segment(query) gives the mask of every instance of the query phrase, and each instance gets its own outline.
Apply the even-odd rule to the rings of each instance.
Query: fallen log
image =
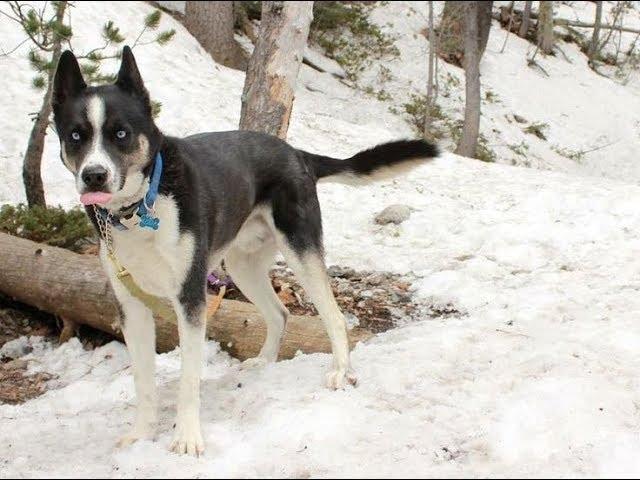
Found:
[[[522,10],[515,9],[511,12],[506,6],[501,6],[498,12],[492,13],[492,18],[498,21],[504,26],[509,22],[510,16],[513,16],[513,19],[516,25],[520,25],[523,14]],[[554,26],[574,27],[583,28],[595,28],[595,22],[587,22],[558,18],[554,18],[553,22]],[[622,32],[640,34],[640,29],[609,24],[601,24],[599,28],[602,30],[610,30]],[[538,15],[535,11],[530,13],[530,18],[534,20],[538,20]]]
[[[554,25],[563,26],[569,26],[583,28],[595,28],[595,23],[584,22],[564,19],[558,19],[554,21]],[[637,34],[640,33],[639,29],[621,26],[606,24],[601,24],[600,27],[601,30],[610,30],[629,33],[633,33]]]
[[[0,233],[0,293],[71,322],[88,325],[108,333],[121,340],[122,336],[119,326],[117,302],[98,258],[91,255],[80,255],[64,249],[48,246],[2,233]],[[219,342],[222,348],[233,356],[242,360],[253,357],[258,354],[266,334],[266,328],[261,316],[252,304],[231,300],[223,300],[215,315],[207,321],[207,336]],[[279,357],[283,359],[291,358],[299,351],[305,353],[330,352],[330,342],[319,317],[291,315],[288,320]],[[156,345],[158,353],[174,349],[178,344],[177,324],[156,317]],[[350,346],[373,336],[370,331],[356,327],[349,331]]]

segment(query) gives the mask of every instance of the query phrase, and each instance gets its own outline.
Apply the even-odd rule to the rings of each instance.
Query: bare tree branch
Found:
[[[514,2],[513,0],[510,4],[509,13],[509,21],[507,29],[507,31],[504,42],[501,49],[500,53],[504,53],[511,30],[513,24],[514,14]]]
[[[18,44],[12,49],[6,53],[3,49],[2,53],[0,56],[7,56],[14,52],[19,48],[25,43],[30,40],[28,37],[26,38]]]

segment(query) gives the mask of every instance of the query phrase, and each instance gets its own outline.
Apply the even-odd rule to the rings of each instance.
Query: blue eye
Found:
[[[80,136],[79,132],[75,131],[73,131],[71,135],[71,139],[76,142],[80,140],[81,137]]]
[[[127,134],[126,131],[122,130],[120,130],[116,132],[116,137],[119,139],[123,139],[125,138]]]

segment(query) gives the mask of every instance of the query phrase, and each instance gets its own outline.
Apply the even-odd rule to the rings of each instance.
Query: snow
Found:
[[[308,46],[305,48],[304,57],[305,61],[310,63],[312,67],[316,67],[318,69],[331,74],[339,78],[346,78],[346,73],[342,67],[334,60],[324,56],[321,52],[318,52]]]
[[[134,394],[126,347],[116,342],[88,352],[75,339],[57,348],[36,337],[20,339],[6,351],[28,351],[29,370],[56,374],[47,393],[22,405],[0,405],[0,477],[397,477],[636,476],[640,474],[639,391],[640,301],[640,224],[638,170],[632,154],[637,138],[638,96],[633,85],[624,86],[593,74],[573,46],[561,44],[573,64],[560,57],[537,59],[551,75],[549,79],[525,66],[524,55],[529,46],[512,35],[504,54],[499,53],[505,33],[495,28],[483,64],[483,84],[498,94],[499,102],[484,104],[483,130],[493,142],[516,143],[526,138],[535,169],[484,163],[448,154],[395,181],[357,188],[325,184],[320,187],[328,263],[361,269],[386,270],[414,277],[415,297],[426,307],[447,308],[455,314],[410,323],[355,347],[352,359],[359,378],[359,387],[333,393],[321,385],[332,358],[325,354],[304,355],[253,371],[245,371],[214,342],[208,343],[202,390],[202,424],[207,450],[201,459],[169,454],[179,370],[179,350],[157,356],[161,409],[158,437],[118,451],[113,445],[132,423]],[[137,49],[137,59],[153,98],[163,102],[159,125],[171,135],[234,128],[238,122],[243,74],[214,64],[179,24],[165,16],[162,27],[179,30],[169,47],[148,46]],[[382,141],[411,136],[411,127],[383,103],[350,88],[331,76],[303,66],[290,131],[290,142],[311,151],[344,156]],[[0,203],[21,201],[20,158],[29,123],[26,113],[37,108],[37,96],[25,86],[31,75],[21,54],[0,58],[3,75],[0,102],[10,107],[0,115],[0,170]],[[77,3],[73,13],[78,46],[94,37],[97,24],[112,17],[125,33],[131,35],[150,8],[146,3]],[[394,77],[388,87],[399,104],[412,89],[408,82],[425,76],[415,58],[425,58],[425,39],[408,34],[396,40],[406,61],[387,61]],[[70,176],[59,162],[55,138],[51,134],[46,145],[44,171],[49,202],[71,206],[77,203]],[[389,2],[373,15],[392,19],[397,33],[416,31],[424,20],[419,14],[407,15],[407,2]],[[539,142],[504,117],[513,113],[549,124],[549,142]],[[374,214],[393,203],[411,206],[411,217],[400,225],[375,225]],[[616,140],[610,147],[587,154],[580,164],[557,155],[548,145],[585,148]],[[14,26],[1,21],[1,46],[6,49],[21,39]],[[460,113],[459,86],[446,98],[448,111]],[[496,149],[500,162],[510,163],[509,153]],[[460,71],[448,66],[445,72],[461,78]],[[415,1],[410,8],[427,10]]]
[[[515,35],[510,34],[504,53],[500,53],[507,33],[494,20],[481,66],[482,93],[491,92],[498,97],[495,101],[482,100],[481,132],[487,137],[489,146],[497,155],[497,162],[589,175],[601,176],[636,182],[640,182],[640,166],[636,153],[640,130],[640,89],[636,88],[638,74],[634,73],[631,83],[626,86],[594,73],[587,65],[587,59],[575,45],[562,42],[558,45],[566,57],[559,53],[554,57],[538,54],[535,59],[549,75],[527,66],[526,58],[533,56],[534,46]],[[377,63],[365,73],[361,82],[377,91],[381,89],[392,96],[395,107],[401,111],[403,104],[410,101],[410,94],[426,94],[428,44],[423,33],[428,15],[426,2],[387,2],[385,6],[376,9],[370,17],[386,31],[398,37],[396,43],[401,53],[400,58]],[[464,100],[464,74],[459,68],[440,62],[440,104],[447,115],[454,120],[463,118]],[[557,16],[571,20],[592,21],[595,15],[593,2],[570,2],[559,6]],[[517,113],[532,123],[540,122],[548,124],[548,143],[522,131],[525,126],[506,118]],[[604,147],[585,154],[583,159],[577,162],[557,153],[559,148],[573,152],[586,151]],[[625,25],[636,29],[640,23],[640,12],[635,9],[625,16]],[[389,69],[393,79],[385,84],[380,82],[380,70],[382,66]],[[510,150],[523,142],[528,148],[526,158]],[[607,19],[612,2],[606,2],[603,19]],[[622,36],[627,41],[635,40],[636,34],[628,33]],[[443,2],[435,2],[437,15]],[[523,2],[515,2],[521,10]]]

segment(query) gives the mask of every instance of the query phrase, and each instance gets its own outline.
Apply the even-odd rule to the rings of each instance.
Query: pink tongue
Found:
[[[112,199],[112,194],[104,192],[89,192],[81,195],[80,200],[83,205],[104,204],[108,203]]]

